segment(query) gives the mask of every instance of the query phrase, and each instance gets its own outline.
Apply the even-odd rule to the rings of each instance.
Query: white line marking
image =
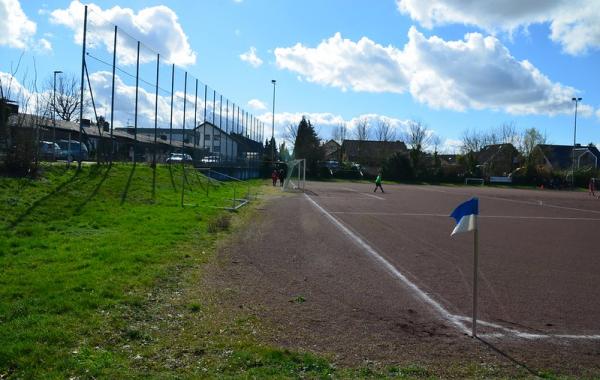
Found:
[[[572,217],[556,217],[534,216],[521,216],[499,215],[479,215],[479,218],[486,219],[484,218],[495,219],[522,219],[545,220],[556,220],[579,221],[600,221],[600,218]],[[414,216],[437,217],[450,217],[446,214],[424,213],[399,213],[377,212],[357,212],[335,211],[328,211],[332,214],[349,215],[368,215],[391,216]]]
[[[374,198],[378,199],[379,200],[384,200],[386,199],[372,194],[364,193],[364,195]]]
[[[309,196],[305,193],[305,197],[335,225],[344,233],[353,240],[360,246],[394,276],[415,292],[419,298],[428,304],[435,310],[445,319],[456,326],[463,332],[467,334],[470,332],[463,323],[455,316],[447,311],[443,306],[434,300],[394,267],[393,265],[380,255],[368,244],[330,214]]]
[[[388,261],[383,257],[372,247],[321,206],[308,195],[303,195],[325,216],[345,234],[361,247],[391,274],[403,283],[410,289],[414,291],[418,298],[419,298],[439,313],[441,317],[455,326],[462,332],[469,335],[470,331],[462,321],[471,322],[471,318],[459,315],[452,314],[399,271]],[[507,335],[525,339],[561,339],[584,340],[600,340],[600,335],[550,334],[536,334],[524,332],[481,320],[476,322],[483,326],[504,331],[504,333],[480,333],[478,336],[492,338],[503,338]],[[428,214],[437,216],[440,214]]]

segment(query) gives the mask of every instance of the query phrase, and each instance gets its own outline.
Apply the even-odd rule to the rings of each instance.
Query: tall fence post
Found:
[[[139,69],[140,47],[140,40],[137,43],[137,52],[136,75],[136,79],[135,102],[134,125],[134,141],[133,158],[133,162],[135,166],[137,160],[136,155],[138,146],[137,141],[137,136],[138,114],[138,108],[139,86]]]
[[[186,115],[187,91],[187,70],[184,74],[184,99],[183,112],[182,135],[182,143],[181,147],[182,151],[182,181],[181,202],[181,207],[185,206],[184,205],[184,201],[185,179],[185,137]]]
[[[84,24],[83,33],[82,56],[81,74],[80,83],[80,105],[84,104],[84,97],[83,93],[84,89],[84,75],[86,62],[85,58],[86,52],[87,23],[87,19],[88,9],[87,4],[84,8]],[[85,107],[80,107],[79,118],[79,153],[78,168],[80,168],[82,160],[83,128],[83,108]],[[69,155],[70,153],[70,146],[69,148]]]
[[[111,100],[111,106],[110,111],[111,115],[110,124],[110,140],[111,144],[110,159],[110,164],[111,166],[113,161],[114,155],[114,139],[113,135],[114,117],[114,106],[115,84],[116,60],[118,28],[116,24],[114,27],[114,37],[113,54],[112,77]]]

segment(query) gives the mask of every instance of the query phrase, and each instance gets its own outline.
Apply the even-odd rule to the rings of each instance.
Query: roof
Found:
[[[480,151],[476,153],[477,161],[482,164],[493,160],[500,157],[504,159],[509,155],[511,157],[517,157],[518,153],[517,149],[513,145],[509,143],[505,143],[503,144],[493,144],[484,146]]]
[[[396,152],[406,152],[407,148],[403,141],[384,141],[362,140],[344,140],[342,144],[342,148],[346,155],[351,156],[356,156],[359,152],[367,156],[373,154],[385,152],[386,153],[392,154]]]
[[[573,165],[573,150],[575,151],[575,156],[576,158],[587,152],[592,153],[600,162],[600,152],[595,146],[577,146],[573,149],[572,145],[558,145],[540,144],[536,146],[542,152],[553,168],[560,168],[564,169],[569,168]]]

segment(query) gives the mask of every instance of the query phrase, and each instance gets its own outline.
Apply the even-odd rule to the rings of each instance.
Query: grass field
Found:
[[[223,377],[297,377],[326,378],[332,375],[347,377],[428,377],[427,372],[419,368],[389,368],[382,372],[366,367],[352,370],[335,368],[327,360],[309,354],[295,353],[263,345],[255,337],[261,322],[225,312],[219,305],[227,296],[227,289],[217,292],[198,288],[204,266],[213,260],[216,243],[230,233],[230,226],[251,223],[252,210],[245,209],[231,219],[228,212],[216,207],[230,205],[233,185],[211,186],[208,190],[204,177],[191,173],[183,180],[181,167],[159,166],[155,173],[147,166],[116,165],[110,168],[96,165],[68,169],[63,166],[46,166],[38,179],[0,178],[0,326],[0,378],[68,378]],[[181,207],[181,184],[186,183],[185,201],[194,207]],[[251,184],[255,190],[262,182],[255,181]]]

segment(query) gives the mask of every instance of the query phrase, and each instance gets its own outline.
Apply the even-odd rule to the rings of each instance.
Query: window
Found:
[[[206,141],[210,141],[211,139],[211,135],[209,134],[205,134],[205,139]]]
[[[220,137],[222,136],[218,135],[214,135],[214,141],[220,141]]]

